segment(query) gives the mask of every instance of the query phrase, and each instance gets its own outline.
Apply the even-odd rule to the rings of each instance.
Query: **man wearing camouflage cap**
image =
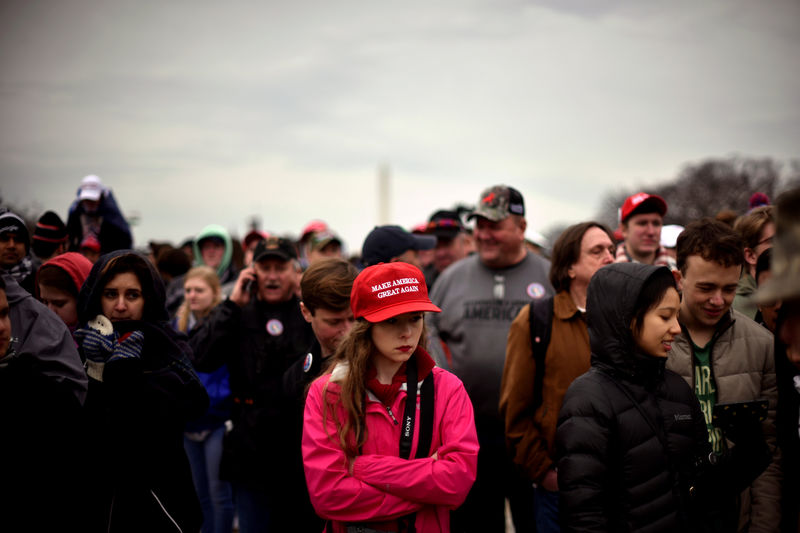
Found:
[[[521,308],[532,300],[554,294],[548,279],[549,262],[525,248],[525,209],[522,195],[514,188],[500,184],[484,191],[475,210],[467,218],[476,220],[475,237],[477,253],[453,264],[440,275],[433,287],[431,299],[443,312],[428,317],[432,331],[442,342],[452,371],[461,378],[474,406],[480,449],[477,479],[464,505],[453,514],[452,531],[504,532],[504,499],[509,498],[516,531],[533,531],[533,490],[530,482],[520,478],[506,452],[503,421],[498,412],[499,392],[505,358],[506,340],[511,323]]]

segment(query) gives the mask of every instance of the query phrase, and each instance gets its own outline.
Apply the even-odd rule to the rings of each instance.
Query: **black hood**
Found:
[[[79,293],[78,305],[79,323],[84,324],[89,320],[101,313],[100,298],[104,287],[108,280],[105,271],[108,264],[114,259],[126,255],[132,255],[141,259],[146,268],[141,269],[137,276],[142,286],[142,292],[145,299],[145,306],[142,321],[154,323],[168,322],[169,318],[165,305],[166,298],[164,284],[155,268],[145,256],[133,250],[118,250],[101,256],[93,266]]]
[[[145,256],[132,250],[118,250],[101,256],[93,266],[79,293],[78,308],[80,325],[84,327],[88,321],[101,313],[100,298],[104,287],[112,276],[105,271],[112,260],[127,255],[135,256],[136,274],[142,286],[142,291],[145,303],[142,319],[138,321],[120,321],[114,323],[114,330],[120,334],[136,330],[142,331],[145,339],[141,358],[145,369],[151,376],[155,372],[168,368],[185,383],[192,383],[199,386],[200,382],[191,366],[191,350],[184,335],[174,330],[168,323],[168,316],[165,306],[165,291],[163,283],[155,268]],[[190,417],[200,416],[207,407],[207,397],[203,389],[203,399],[196,404],[185,407],[193,412]]]
[[[635,344],[630,326],[634,316],[634,307],[646,281],[659,270],[667,267],[647,265],[638,263],[615,263],[599,269],[591,279],[588,289],[587,300],[587,318],[593,366],[601,366],[639,381],[646,380],[662,374],[666,360],[639,353]]]

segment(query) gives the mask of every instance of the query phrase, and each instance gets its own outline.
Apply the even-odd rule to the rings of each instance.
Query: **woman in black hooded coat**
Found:
[[[199,531],[202,517],[183,445],[183,431],[186,421],[203,413],[208,405],[208,397],[190,364],[188,343],[168,325],[163,283],[152,265],[141,255],[128,249],[103,255],[93,267],[79,295],[79,320],[82,327],[76,334],[89,377],[89,387],[85,406],[87,439],[85,493],[86,531]]]
[[[703,531],[727,531],[731,524],[724,524],[721,517],[734,516],[735,495],[752,479],[739,479],[734,476],[741,456],[722,458],[715,467],[716,456],[711,456],[704,416],[692,390],[681,377],[664,368],[671,341],[681,331],[677,319],[680,301],[671,272],[667,268],[633,263],[617,263],[602,268],[592,277],[588,290],[587,313],[591,350],[591,369],[574,381],[567,391],[559,417],[557,436],[558,477],[562,531],[648,532]]]

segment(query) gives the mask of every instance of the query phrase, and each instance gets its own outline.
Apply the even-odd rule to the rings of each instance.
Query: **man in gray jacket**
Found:
[[[0,436],[0,455],[3,459],[2,478],[7,491],[0,500],[0,531],[18,530],[23,523],[29,531],[84,530],[81,522],[83,486],[83,469],[91,451],[83,438],[82,409],[87,390],[87,379],[75,344],[64,322],[53,312],[36,300],[7,274],[0,275]]]
[[[75,400],[75,404],[82,406],[86,397],[88,380],[74,341],[67,327],[59,317],[26,291],[8,274],[3,274],[6,295],[9,306],[9,314],[13,340],[14,358],[30,359],[38,371],[56,386],[67,393]]]
[[[777,397],[773,337],[769,331],[731,308],[744,262],[744,244],[739,234],[724,224],[709,218],[688,224],[677,240],[677,276],[682,295],[679,318],[683,332],[674,339],[666,367],[682,376],[694,388],[705,416],[711,444],[715,454],[722,455],[731,443],[723,430],[712,423],[713,407],[718,404],[767,399],[769,403],[768,418],[762,423],[762,431],[774,459],[766,469],[740,497],[739,531],[759,532],[778,531],[781,513],[779,456],[776,446],[775,420]]]
[[[505,528],[504,517],[504,499],[508,497],[517,533],[533,530],[533,490],[530,483],[517,473],[505,447],[504,422],[499,413],[499,392],[505,360],[506,341],[511,323],[521,308],[532,300],[554,294],[548,279],[549,262],[525,248],[525,210],[522,195],[512,187],[501,185],[489,188],[481,194],[478,206],[468,217],[476,219],[475,237],[477,253],[451,265],[438,277],[431,294],[432,301],[442,309],[442,313],[431,314],[428,319],[434,335],[442,341],[452,371],[462,380],[473,403],[480,446],[477,479],[466,501],[452,517],[452,531],[504,532]]]

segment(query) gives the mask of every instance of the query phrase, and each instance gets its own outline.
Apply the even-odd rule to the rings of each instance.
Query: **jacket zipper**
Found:
[[[390,406],[385,406],[386,409],[394,424],[395,425],[399,425],[399,423],[395,416],[394,415],[392,410]]]
[[[115,493],[116,492],[112,493],[112,497],[111,504],[109,510],[107,524],[107,533],[110,533],[111,529],[111,523],[114,510],[115,498]]]

